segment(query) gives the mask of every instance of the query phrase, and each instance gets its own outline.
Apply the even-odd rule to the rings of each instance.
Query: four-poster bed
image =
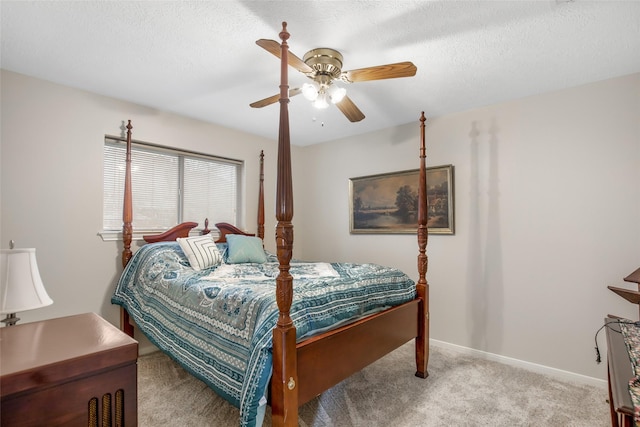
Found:
[[[180,316],[203,317],[199,311],[204,303],[213,305],[217,303],[211,289],[195,286],[203,280],[213,280],[210,270],[193,272],[174,240],[186,237],[197,223],[183,223],[158,236],[145,236],[146,241],[159,243],[144,246],[133,255],[131,250],[132,220],[130,164],[131,121],[127,126],[127,146],[122,260],[125,270],[112,301],[121,306],[121,328],[131,336],[133,332],[129,314],[156,345],[184,366],[233,403],[234,395],[233,382],[237,380],[244,400],[247,394],[259,399],[262,408],[267,396],[259,390],[268,388],[265,382],[270,380],[270,399],[273,426],[297,426],[299,406],[410,340],[415,339],[416,377],[427,378],[429,323],[426,245],[427,241],[426,154],[424,135],[424,112],[421,117],[419,202],[417,231],[418,243],[418,283],[397,270],[370,264],[365,265],[333,263],[322,268],[293,261],[293,200],[288,109],[288,33],[283,22],[281,50],[280,119],[278,145],[276,203],[276,254],[268,257],[274,268],[268,271],[268,264],[246,264],[270,278],[244,292],[234,288],[235,298],[242,292],[242,302],[224,302],[225,310],[233,304],[236,311],[249,310],[243,305],[249,293],[260,293],[269,286],[268,304],[261,301],[251,308],[270,304],[271,311],[257,317],[270,319],[270,334],[245,337],[247,341],[258,341],[265,349],[245,348],[236,343],[228,349],[219,343],[204,343],[201,348],[182,341],[175,345],[173,339],[188,339],[195,334],[203,342],[209,334],[198,322],[180,324]],[[357,298],[362,306],[347,315],[343,307],[334,312],[345,316],[332,324],[323,323],[317,307],[327,304],[326,300],[306,301],[310,294],[336,292],[321,298],[336,299],[342,292],[345,298]],[[185,310],[163,293],[176,276],[183,275],[186,280],[179,291],[186,293],[195,289],[205,296]],[[257,374],[257,384],[247,384],[253,374],[241,375],[229,368],[238,364],[235,353],[248,352],[247,371],[267,362],[272,363]],[[261,154],[257,238],[264,238],[264,168]],[[162,264],[176,264],[176,269],[169,274],[156,271],[139,273],[133,268],[160,257]],[[217,242],[221,251],[228,251],[226,236],[247,234],[229,224],[216,224],[221,236]],[[204,367],[189,362],[197,357],[219,367],[226,362],[231,363],[210,378]],[[245,328],[234,329],[239,321],[233,316],[231,325],[221,325],[209,319],[204,320],[222,330],[236,336],[244,334]],[[242,425],[249,425],[261,419],[253,407],[249,416],[243,402],[240,406]],[[154,295],[150,303],[139,302],[125,292],[142,294],[144,288]],[[227,276],[241,282],[249,279],[237,275],[241,267],[225,265],[236,269]],[[224,381],[217,383],[214,377],[223,371]],[[258,320],[244,320],[242,325],[255,322],[258,331]],[[314,274],[322,270],[319,276],[306,275],[310,267]],[[216,285],[215,292],[223,293],[224,287]],[[165,318],[164,323],[155,320],[154,315]],[[150,280],[151,276],[163,285],[158,286]],[[348,291],[342,280],[348,276]],[[215,359],[215,353],[220,353],[221,360]],[[277,274],[273,295],[273,278]],[[166,306],[175,306],[171,313]]]

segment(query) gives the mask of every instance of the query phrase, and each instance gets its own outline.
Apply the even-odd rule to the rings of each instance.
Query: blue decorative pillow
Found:
[[[226,263],[230,264],[245,263],[265,263],[267,260],[265,252],[263,248],[263,243],[261,239],[257,237],[231,234],[226,236],[228,246]]]

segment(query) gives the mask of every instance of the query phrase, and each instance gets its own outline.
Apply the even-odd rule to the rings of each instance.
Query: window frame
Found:
[[[201,159],[207,161],[224,163],[236,166],[236,214],[234,225],[241,226],[242,222],[243,195],[245,167],[245,161],[226,157],[172,147],[165,146],[150,142],[131,139],[132,152],[136,149],[178,157],[178,192],[177,215],[178,221],[174,226],[184,222],[184,178],[185,174],[184,167],[185,159]],[[113,241],[122,240],[123,234],[121,226],[118,230],[105,229],[105,221],[104,166],[105,157],[104,148],[107,144],[126,146],[127,140],[123,137],[118,137],[111,135],[105,135],[103,141],[103,155],[102,180],[103,184],[101,230],[98,234],[104,241]],[[135,241],[143,240],[143,235],[158,234],[170,229],[171,227],[150,229],[134,228],[132,238]],[[192,230],[192,234],[197,234],[204,229],[205,217],[196,221],[199,225]],[[217,238],[218,230],[210,224],[211,233]],[[135,222],[135,206],[133,206],[133,214]]]

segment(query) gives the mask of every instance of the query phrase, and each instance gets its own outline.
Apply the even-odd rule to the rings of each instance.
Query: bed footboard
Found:
[[[298,392],[298,405],[303,404],[379,359],[417,336],[418,332],[419,301],[413,300],[402,305],[394,307],[356,322],[303,341],[297,345],[298,378],[300,385]]]

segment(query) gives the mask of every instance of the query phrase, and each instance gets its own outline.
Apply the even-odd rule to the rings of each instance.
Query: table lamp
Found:
[[[52,304],[53,300],[48,296],[41,279],[37,265],[35,252],[35,248],[15,249],[11,240],[10,249],[0,250],[0,314],[7,314],[6,318],[0,321],[8,326],[15,325],[19,319],[15,313],[40,308]]]

